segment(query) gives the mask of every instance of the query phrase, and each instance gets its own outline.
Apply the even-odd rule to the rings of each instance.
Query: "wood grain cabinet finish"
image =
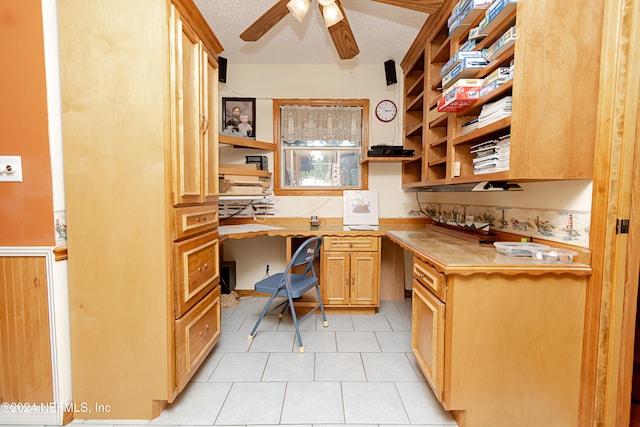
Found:
[[[476,270],[468,270],[461,274],[444,274],[445,268],[416,257],[414,263],[412,314],[412,350],[421,369],[444,408],[451,411],[459,424],[466,427],[503,426],[578,425],[581,354],[587,277],[563,272],[536,273],[510,272],[486,274],[479,264]]]
[[[219,310],[215,302],[219,291],[217,185],[217,56],[223,48],[191,0],[113,0],[108,3],[79,0],[58,1],[66,203],[68,219],[69,293],[73,391],[74,401],[110,404],[111,411],[82,414],[91,419],[151,419],[157,417],[167,404],[175,400],[219,337]]]
[[[176,350],[178,389],[184,388],[213,348],[219,338],[221,332],[220,319],[221,321],[220,287],[218,286],[199,301],[195,307],[175,322],[176,338]]]
[[[380,237],[325,237],[323,241],[321,260],[321,291],[324,304],[330,306],[358,306],[375,307],[379,306],[380,270]]]
[[[473,50],[487,49],[512,27],[518,28],[515,42],[493,57],[487,66],[471,74],[467,69],[465,78],[484,79],[500,68],[508,69],[513,61],[513,78],[480,98],[473,104],[457,112],[438,112],[437,105],[443,94],[442,68],[469,39],[469,32],[485,17],[484,13],[469,13],[472,18],[453,31],[449,31],[448,21],[458,0],[447,0],[436,13],[431,14],[401,63],[404,76],[404,147],[415,151],[416,156],[403,162],[403,189],[409,190],[438,185],[461,184],[495,180],[534,181],[570,179],[591,179],[593,174],[601,42],[604,0],[586,2],[569,1],[567,12],[560,12],[556,0],[514,1],[488,25],[487,36],[477,42]],[[484,174],[474,174],[474,154],[470,152],[472,145],[510,134],[510,156],[508,169]],[[512,96],[511,115],[467,133],[462,134],[462,124],[478,118],[484,105],[497,101],[506,96]]]
[[[53,378],[51,352],[51,344],[49,332],[48,286],[45,257],[2,256],[0,262],[0,335],[0,403],[41,403],[48,404],[53,401]]]
[[[175,280],[176,300],[176,318],[182,316],[187,310],[195,305],[201,298],[212,290],[219,282],[219,245],[217,232],[211,232],[175,244],[175,256],[176,276]]]
[[[219,221],[218,205],[195,205],[197,206],[179,207],[172,209],[174,217],[174,240],[181,240],[185,238],[199,234],[206,231],[212,230],[217,228]]]

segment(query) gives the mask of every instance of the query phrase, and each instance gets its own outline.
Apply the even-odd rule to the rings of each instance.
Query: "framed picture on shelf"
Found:
[[[240,137],[255,139],[256,119],[256,98],[236,98],[222,97],[222,124],[221,129],[224,134]]]

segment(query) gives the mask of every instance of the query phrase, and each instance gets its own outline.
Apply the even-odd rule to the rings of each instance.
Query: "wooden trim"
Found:
[[[637,302],[639,249],[638,186],[638,95],[640,79],[639,65],[631,58],[637,58],[640,40],[638,20],[639,6],[634,0],[605,1],[596,143],[590,242],[591,240],[593,274],[589,279],[586,306],[579,426],[606,425],[629,425],[630,393],[630,356],[633,350],[633,332],[635,328],[635,306]],[[615,235],[615,218],[634,218],[629,235]]]
[[[197,29],[199,37],[202,41],[206,48],[212,55],[215,59],[217,65],[217,57],[224,49],[208,24],[194,3],[188,0],[172,0],[172,2],[178,10],[181,16],[186,17],[189,23]]]
[[[235,146],[239,146],[247,148],[260,149],[272,151],[276,150],[277,146],[276,144],[270,142],[266,142],[250,139],[219,133],[219,144],[227,144]]]
[[[361,159],[369,146],[370,122],[369,103],[369,99],[273,99],[273,132],[275,144],[274,157],[274,181],[273,185],[274,193],[279,196],[341,196],[344,188],[336,189],[285,189],[281,187],[280,176],[281,163],[280,154],[280,107],[285,106],[299,105],[306,106],[353,106],[362,107],[362,134]],[[361,173],[361,185],[360,190],[368,190],[368,163],[360,163]]]
[[[65,246],[60,246],[53,249],[54,259],[56,262],[66,260],[68,259],[67,247]]]

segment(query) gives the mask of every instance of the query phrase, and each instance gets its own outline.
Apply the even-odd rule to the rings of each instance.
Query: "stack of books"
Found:
[[[476,156],[472,160],[475,175],[509,171],[510,153],[510,135],[505,135],[498,138],[487,141],[471,146],[470,152]]]
[[[481,128],[511,115],[512,111],[512,96],[505,96],[505,97],[495,102],[483,105],[481,112],[478,118],[478,127]]]
[[[478,129],[478,120],[477,118],[470,121],[466,122],[461,125],[461,129],[460,136],[466,135],[467,134],[477,129]]]

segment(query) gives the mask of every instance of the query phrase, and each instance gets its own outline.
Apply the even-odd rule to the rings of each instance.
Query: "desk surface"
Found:
[[[542,274],[551,272],[560,274],[565,273],[584,275],[592,274],[589,264],[576,263],[568,264],[542,264],[533,262],[529,257],[515,257],[499,254],[492,245],[480,245],[450,234],[443,234],[437,227],[422,223],[392,223],[379,225],[377,230],[346,230],[342,223],[323,223],[318,227],[312,227],[306,222],[294,219],[288,220],[282,219],[263,224],[250,223],[219,226],[219,231],[222,242],[228,239],[240,239],[264,236],[296,237],[327,236],[369,236],[386,237],[410,252],[434,264],[445,273],[472,274],[482,271],[486,273],[493,272],[501,272],[507,274]]]

